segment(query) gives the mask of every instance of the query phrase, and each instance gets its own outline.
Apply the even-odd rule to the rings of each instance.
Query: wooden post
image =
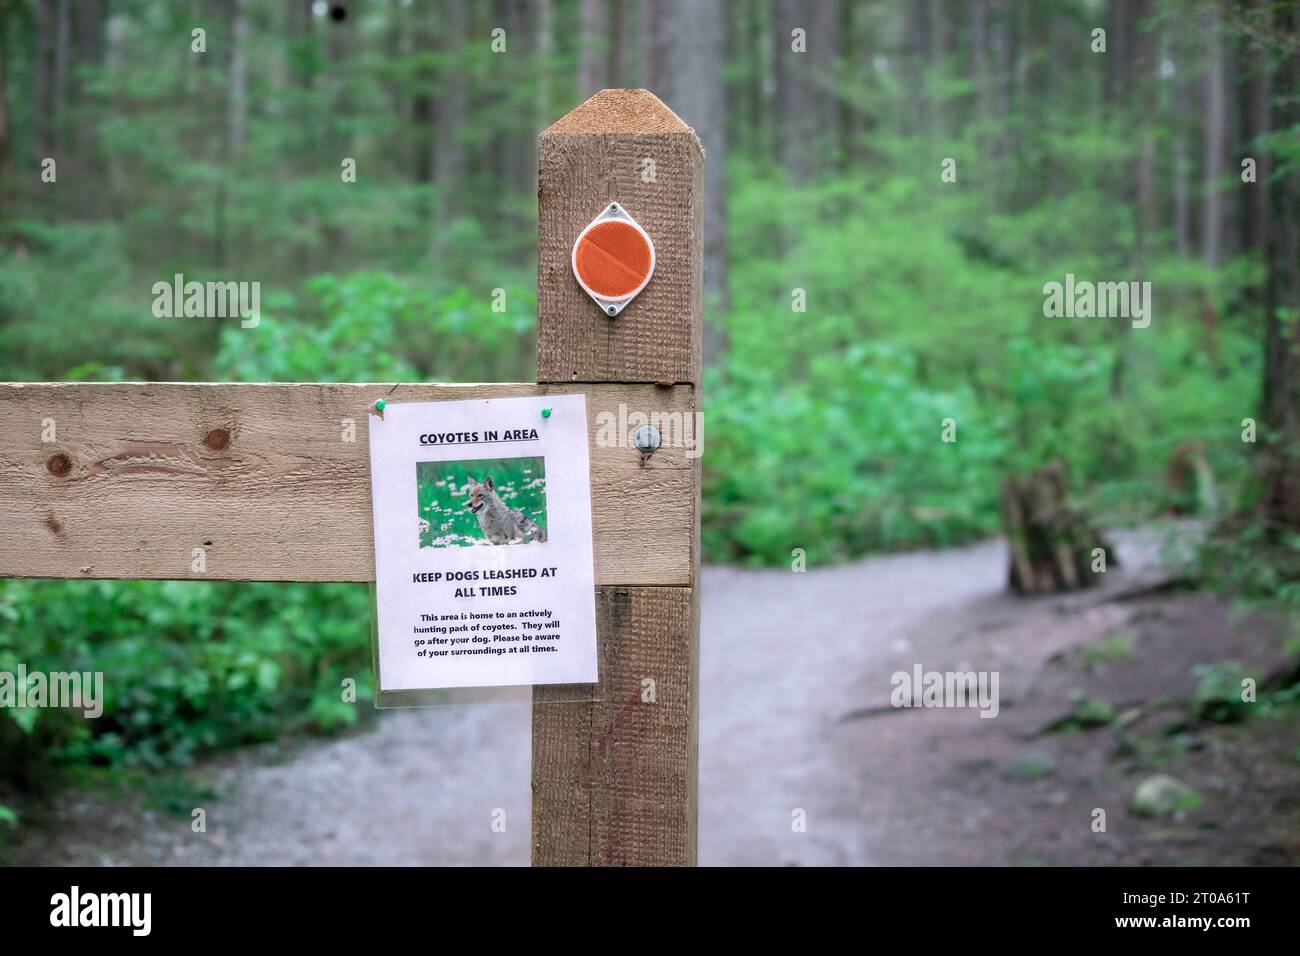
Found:
[[[542,133],[539,148],[538,383],[649,383],[666,396],[672,387],[689,386],[692,412],[698,411],[701,336],[703,153],[695,133],[653,95],[645,90],[603,90]],[[630,572],[622,582],[597,586],[597,619],[602,668],[602,700],[582,703],[564,702],[555,689],[536,688],[533,713],[533,861],[535,865],[692,865],[696,862],[697,760],[699,481],[698,458],[675,448],[655,453],[640,467],[647,476],[673,477],[690,510],[689,573],[684,583],[667,586]],[[611,202],[618,202],[646,229],[656,246],[656,268],[648,287],[615,319],[607,318],[579,287],[571,271],[571,248],[581,229]],[[624,422],[634,413],[652,417],[659,408],[599,408],[599,392],[591,391],[588,413]],[[654,527],[626,528],[628,534],[652,542]]]

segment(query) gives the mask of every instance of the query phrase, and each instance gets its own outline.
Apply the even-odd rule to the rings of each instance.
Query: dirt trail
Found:
[[[1283,667],[1281,628],[1273,621],[1236,615],[1210,594],[1143,594],[1140,584],[1160,578],[1159,566],[1186,550],[1197,529],[1175,526],[1115,536],[1121,562],[1098,589],[1069,596],[1020,599],[1005,593],[1005,546],[999,541],[944,552],[885,557],[805,574],[716,570],[706,580],[702,665],[700,858],[703,863],[766,865],[1057,865],[1300,863],[1300,772],[1295,721],[1252,720],[1232,728],[1186,722],[1197,664],[1233,658],[1263,676]],[[891,676],[919,664],[925,671],[998,672],[1001,711],[989,720],[973,709],[894,709]],[[1127,806],[1138,783],[1156,772],[1176,774],[1204,798],[1198,811],[1154,819],[1135,816]],[[1120,717],[1098,728],[1074,733],[1043,733],[1083,701],[1102,701]],[[1096,809],[1106,811],[1106,833],[1093,830]],[[799,810],[806,827],[793,826]]]
[[[1174,862],[1212,851],[1210,862],[1300,860],[1300,846],[1289,829],[1249,839],[1220,821],[1225,851],[1206,846],[1206,838],[1166,827],[1155,835],[1125,812],[1124,802],[1150,761],[1112,761],[1125,730],[1042,736],[1038,732],[1084,692],[1105,696],[1105,686],[1138,673],[1141,695],[1189,694],[1186,654],[1213,660],[1229,626],[1226,611],[1204,596],[1106,600],[1156,563],[1164,537],[1151,532],[1118,536],[1123,570],[1111,571],[1101,592],[1026,601],[1004,595],[1005,547],[997,541],[943,552],[889,556],[803,573],[706,568],[703,580],[700,741],[700,859],[703,864],[956,864]],[[10,857],[29,862],[110,864],[527,864],[529,816],[529,694],[526,690],[507,702],[384,714],[375,730],[332,741],[309,741],[245,751],[202,768],[220,798],[208,802],[208,833],[192,834],[189,819],[141,813],[101,797],[70,795],[58,802],[45,826],[30,829]],[[984,720],[973,710],[893,710],[890,676],[917,663],[927,670],[999,671],[1001,713]],[[1279,804],[1278,794],[1300,790],[1296,779],[1223,769],[1238,751],[1210,748],[1190,767],[1209,802],[1239,807],[1240,828],[1300,809]],[[1109,634],[1140,625],[1142,635],[1124,667],[1101,673],[1076,666],[1078,651]],[[1273,637],[1261,633],[1254,647],[1234,647],[1249,659],[1268,660]],[[1091,810],[1111,808],[1109,834],[1091,832]],[[807,818],[805,832],[791,826],[797,810]],[[492,829],[504,811],[505,832]]]
[[[1003,702],[1018,693],[1017,675],[1032,671],[1052,649],[1106,631],[1123,613],[1105,609],[1064,618],[1052,612],[1053,601],[1018,599],[1005,594],[1006,545],[992,541],[966,548],[883,557],[810,572],[712,570],[703,610],[700,852],[702,863],[845,865],[992,862],[987,842],[973,839],[988,811],[942,780],[952,740],[988,736],[1011,715],[985,721],[973,710],[891,712],[891,674],[920,662],[925,670],[1000,671]],[[1154,564],[1159,544],[1153,536],[1123,535],[1117,545],[1128,578]],[[795,831],[791,815],[801,808],[806,816],[806,832]]]

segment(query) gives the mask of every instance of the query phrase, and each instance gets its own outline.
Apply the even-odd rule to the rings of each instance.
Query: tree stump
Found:
[[[1206,442],[1183,442],[1176,447],[1170,458],[1166,469],[1165,480],[1168,496],[1167,513],[1178,516],[1202,514],[1214,519],[1218,514],[1219,506],[1213,472],[1206,456]]]
[[[1096,584],[1097,576],[1108,566],[1117,563],[1111,548],[1084,513],[1068,504],[1065,462],[1057,459],[1026,476],[1008,475],[1003,481],[1001,489],[1002,523],[1009,542],[1009,585],[1020,594],[1039,594],[1074,590]]]

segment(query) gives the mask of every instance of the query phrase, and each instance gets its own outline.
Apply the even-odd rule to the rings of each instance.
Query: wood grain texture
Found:
[[[695,133],[649,92],[642,90],[604,90],[543,132],[539,142],[538,380],[542,382],[617,382],[698,383],[701,357],[703,153]],[[609,319],[579,286],[572,272],[571,251],[578,235],[610,202],[619,201],[650,235],[657,251],[655,273],[647,286],[618,317]]]
[[[695,462],[682,447],[663,447],[643,466],[635,448],[611,446],[620,410],[687,415],[693,411],[692,388],[616,385],[550,386],[526,384],[485,385],[355,384],[86,384],[2,383],[0,392],[0,577],[224,579],[228,580],[371,581],[374,573],[367,433],[369,404],[381,396],[397,403],[582,392],[588,395],[595,571],[597,584],[690,584],[694,513],[691,492]],[[206,573],[191,571],[193,548],[206,551]],[[54,421],[57,441],[42,442],[43,421]],[[355,421],[355,442],[344,441],[344,419]]]
[[[694,589],[665,587],[602,588],[597,590],[597,621],[602,659],[602,700],[583,703],[551,702],[564,691],[535,687],[533,717],[533,864],[550,866],[693,865],[696,861],[697,702]],[[653,697],[648,698],[648,679],[653,681]]]
[[[542,133],[539,152],[538,381],[683,382],[698,386],[700,367],[702,262],[702,152],[695,134],[646,90],[605,90]],[[690,513],[687,550],[677,556],[686,562],[689,587],[601,587],[597,596],[597,629],[601,668],[600,701],[573,702],[570,688],[535,688],[533,715],[533,861],[535,865],[692,865],[696,862],[698,754],[698,651],[699,459],[687,462],[688,482],[675,490]],[[646,288],[616,319],[607,318],[575,283],[569,257],[577,233],[611,201],[619,201],[647,231],[656,245],[656,272]],[[654,160],[654,177],[642,176],[645,159]],[[653,700],[646,697],[646,678],[654,682]]]

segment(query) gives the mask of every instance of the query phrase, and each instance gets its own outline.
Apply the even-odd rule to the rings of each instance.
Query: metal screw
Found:
[[[661,445],[661,436],[657,428],[651,425],[644,425],[637,428],[632,437],[633,443],[641,454],[643,464]]]
[[[615,306],[609,306],[607,309],[608,313],[612,316],[616,314],[617,310]]]

